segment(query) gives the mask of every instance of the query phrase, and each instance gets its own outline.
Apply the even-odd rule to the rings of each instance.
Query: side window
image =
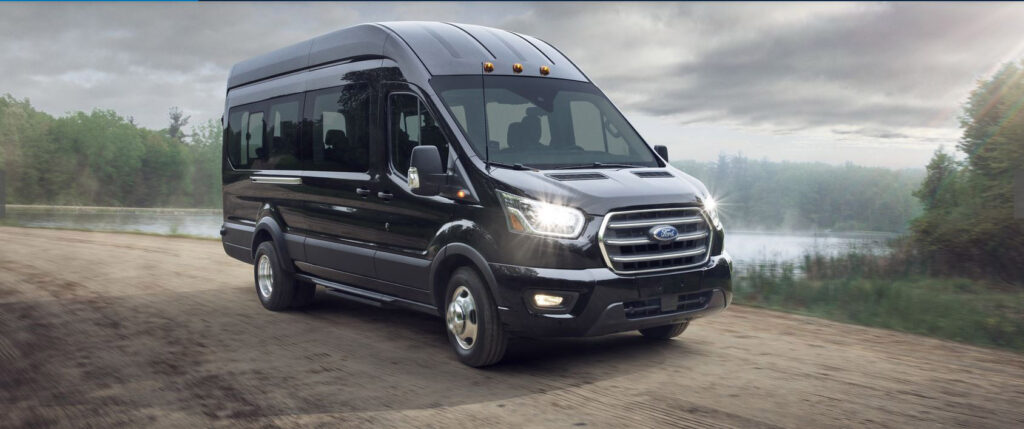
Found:
[[[404,176],[408,172],[412,148],[421,145],[433,145],[438,147],[443,162],[447,162],[448,152],[448,144],[438,124],[419,98],[413,94],[403,93],[389,95],[389,122],[390,126],[389,141],[391,164],[398,173]]]
[[[366,172],[369,168],[369,94],[367,86],[363,84],[354,84],[342,87],[312,92],[306,98],[306,119],[309,124],[309,132],[306,138],[311,148],[311,157],[307,168],[312,170],[350,172]]]
[[[229,123],[225,133],[225,143],[229,160],[235,169],[246,169],[254,167],[254,161],[264,159],[267,155],[263,144],[264,140],[264,133],[263,112],[251,111],[252,107],[243,106],[230,109],[229,115]]]
[[[266,137],[269,143],[269,152],[264,168],[291,170],[301,169],[299,145],[299,122],[301,97],[292,96],[286,98],[272,101],[268,109]]]

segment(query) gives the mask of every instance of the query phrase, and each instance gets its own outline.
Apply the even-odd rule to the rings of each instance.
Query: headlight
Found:
[[[514,232],[562,238],[574,238],[579,236],[584,224],[584,216],[581,211],[573,208],[546,203],[521,197],[501,191],[497,191],[503,207],[509,229]]]
[[[717,203],[712,196],[708,196],[703,199],[704,209],[708,216],[711,220],[716,229],[722,229],[722,224],[720,220],[717,208]]]

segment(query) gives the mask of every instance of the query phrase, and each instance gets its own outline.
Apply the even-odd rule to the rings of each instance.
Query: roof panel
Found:
[[[511,75],[513,63],[524,65],[523,76],[540,76],[540,66],[550,66],[550,77],[586,81],[586,76],[554,48],[540,40],[527,36],[482,26],[433,22],[391,22],[378,24],[363,24],[343,29],[240,62],[232,68],[228,81],[228,89],[326,63],[362,57],[393,55],[403,69],[426,67],[426,71],[432,75],[469,75],[482,73],[482,63],[489,60],[495,64],[494,74]],[[390,37],[398,37],[398,41],[385,50],[385,45]],[[413,70],[404,70],[408,73],[420,73]]]
[[[481,72],[482,63],[490,58],[489,52],[462,30],[447,24],[436,22],[388,22],[381,24],[396,33],[416,54],[427,68],[431,74],[437,75],[446,74],[473,74]]]

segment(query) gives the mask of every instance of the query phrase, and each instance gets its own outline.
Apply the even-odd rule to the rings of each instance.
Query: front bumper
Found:
[[[686,272],[621,276],[606,268],[571,270],[524,267],[500,264],[489,264],[497,282],[496,295],[502,321],[510,332],[520,335],[538,337],[594,336],[676,323],[710,315],[724,310],[732,301],[732,260],[724,251],[721,255],[712,257],[704,267]],[[532,306],[528,299],[535,292],[564,293],[575,297],[570,308],[558,313],[547,313]]]

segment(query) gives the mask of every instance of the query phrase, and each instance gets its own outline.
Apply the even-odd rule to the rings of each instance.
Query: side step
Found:
[[[298,278],[308,281],[325,288],[327,293],[347,300],[377,307],[393,306],[410,309],[437,316],[437,310],[434,306],[400,298],[347,285],[304,274],[297,274]]]

